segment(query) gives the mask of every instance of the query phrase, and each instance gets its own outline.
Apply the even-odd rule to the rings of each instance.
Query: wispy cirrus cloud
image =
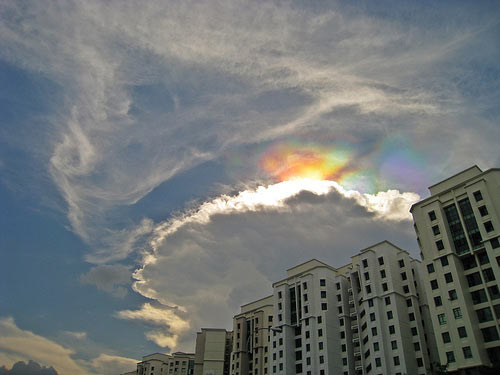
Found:
[[[5,2],[0,7],[0,57],[24,69],[42,73],[58,84],[65,97],[62,107],[48,114],[50,144],[43,145],[50,175],[66,202],[69,221],[74,231],[97,250],[87,258],[92,263],[102,263],[123,259],[140,246],[152,227],[148,224],[128,222],[124,225],[111,214],[114,208],[133,204],[173,176],[204,161],[219,158],[227,150],[243,144],[253,144],[291,137],[306,137],[324,140],[348,137],[355,142],[380,142],[389,134],[396,133],[418,145],[419,153],[430,160],[443,152],[433,170],[467,167],[472,159],[479,163],[493,161],[494,147],[468,147],[458,156],[450,151],[476,140],[474,144],[490,144],[498,130],[485,113],[492,109],[498,94],[483,95],[481,109],[467,100],[473,81],[488,86],[485,70],[472,67],[477,63],[486,69],[496,61],[495,51],[475,50],[477,43],[493,38],[498,27],[493,13],[467,7],[460,8],[395,6],[385,14],[365,8],[363,12],[342,3],[331,3],[321,7],[269,2],[251,4],[242,1],[176,2],[151,1],[147,3],[86,1],[68,2],[63,6],[52,4]],[[419,18],[419,22],[406,19],[409,12]],[[490,129],[494,134],[487,134],[479,129]]]

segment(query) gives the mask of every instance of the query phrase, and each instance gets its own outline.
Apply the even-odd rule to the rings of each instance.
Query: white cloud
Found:
[[[69,375],[86,374],[86,370],[76,363],[72,356],[75,353],[70,349],[63,347],[56,343],[43,337],[37,335],[29,331],[18,328],[13,319],[9,318],[0,318],[0,338],[0,360],[10,367],[13,363],[21,360],[26,362],[31,359],[36,361],[43,365],[54,367],[60,375]]]
[[[146,337],[161,346],[166,346],[173,350],[188,350],[193,344],[195,330],[201,327],[230,327],[232,315],[236,313],[240,305],[270,293],[272,282],[280,278],[284,269],[316,256],[337,266],[347,263],[353,253],[380,240],[389,239],[402,246],[413,245],[414,236],[410,222],[409,207],[420,198],[416,193],[401,193],[396,191],[380,192],[375,195],[346,190],[333,181],[293,180],[248,190],[232,196],[225,195],[204,203],[197,209],[157,225],[151,243],[151,252],[144,256],[142,267],[135,272],[134,290],[171,308],[158,310],[147,303],[139,310],[118,312],[119,317],[147,322],[162,328],[149,331]],[[178,319],[177,325],[170,323]]]
[[[131,371],[135,371],[137,367],[137,360],[132,359],[113,355],[101,354],[90,362],[93,368],[96,370],[98,374],[105,375],[115,375]]]
[[[65,331],[63,333],[68,336],[75,339],[81,340],[85,340],[87,337],[87,333],[85,332],[66,331]]]

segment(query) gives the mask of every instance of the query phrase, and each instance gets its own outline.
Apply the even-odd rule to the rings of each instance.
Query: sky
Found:
[[[484,170],[500,166],[500,4],[496,1],[175,1],[4,1],[0,2],[0,251],[3,281],[0,285],[0,369],[27,366],[41,373],[76,374],[114,374],[135,369],[136,360],[152,352],[194,351],[195,333],[202,327],[232,328],[232,319],[241,305],[272,293],[272,282],[284,277],[286,269],[315,257],[336,267],[348,263],[355,252],[386,239],[419,258],[409,207],[428,195],[427,187],[475,164]]]

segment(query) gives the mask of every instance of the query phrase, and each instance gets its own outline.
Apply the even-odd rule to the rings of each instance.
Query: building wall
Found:
[[[197,332],[194,371],[194,375],[225,375],[229,374],[229,359],[232,341],[232,333],[228,332],[224,329],[208,329],[202,328],[201,332]]]
[[[500,360],[499,320],[500,314],[500,269],[499,222],[500,206],[500,171],[496,169],[483,172],[478,167],[473,167],[429,188],[432,196],[412,206],[412,210],[417,236],[427,280],[424,284],[429,300],[429,311],[438,342],[439,361],[442,368],[450,371],[479,368],[483,366],[489,367]]]

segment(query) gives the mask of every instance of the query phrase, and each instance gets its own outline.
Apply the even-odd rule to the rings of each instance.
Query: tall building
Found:
[[[197,333],[195,354],[194,359],[194,375],[229,375],[230,356],[232,345],[232,332],[229,332],[224,329],[202,328],[200,332]]]
[[[143,356],[142,361],[137,364],[137,375],[193,375],[194,365],[194,354],[181,352],[178,352],[171,354],[154,353],[149,355]]]
[[[499,289],[500,275],[500,246],[499,242],[500,228],[500,169],[493,169],[483,172],[476,165],[429,188],[431,196],[415,204],[411,209],[426,274],[425,288],[430,300],[430,309],[432,321],[438,342],[440,367],[448,372],[457,371],[468,374],[480,373],[485,368],[499,365],[500,359],[500,293]]]
[[[270,334],[272,330],[274,310],[273,309],[273,295],[266,297],[242,306],[240,314],[234,316],[233,321],[233,347],[231,357],[231,375],[260,375],[269,373],[269,350]]]
[[[431,324],[424,324],[430,315],[420,277],[421,265],[419,261],[411,258],[407,252],[385,241],[362,250],[352,258],[352,263],[340,268],[335,268],[314,259],[287,270],[287,278],[273,284],[274,292],[274,330],[272,334],[270,374],[305,374],[309,375],[356,374],[428,374],[431,370],[435,346]]]

